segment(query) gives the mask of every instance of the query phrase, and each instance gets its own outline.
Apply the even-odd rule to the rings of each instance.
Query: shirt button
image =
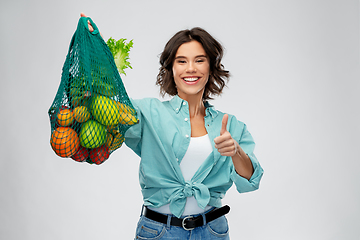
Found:
[[[188,118],[183,119],[186,121],[188,121]]]
[[[186,102],[183,102],[183,105],[186,105]]]
[[[180,110],[178,109],[180,108],[176,108],[176,111]]]
[[[190,135],[185,135],[186,138],[190,137],[188,136]]]

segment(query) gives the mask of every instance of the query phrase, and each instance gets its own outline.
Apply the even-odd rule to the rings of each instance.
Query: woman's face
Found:
[[[205,87],[209,77],[210,66],[208,58],[204,49],[201,44],[197,41],[194,40],[183,44],[178,48],[173,65],[173,75],[178,94],[182,99],[186,99],[190,97],[197,96],[202,98]]]

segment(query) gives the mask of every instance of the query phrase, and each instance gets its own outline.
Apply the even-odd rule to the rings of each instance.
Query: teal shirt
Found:
[[[263,174],[263,170],[254,154],[254,141],[245,124],[239,121],[234,116],[229,115],[227,129],[233,138],[238,141],[243,150],[251,159],[254,169],[252,177],[248,180],[237,174],[233,165],[231,157],[221,156],[214,146],[214,138],[220,135],[221,124],[224,113],[217,110],[206,101],[205,105],[206,109],[205,126],[213,147],[213,151],[202,164],[190,181],[185,181],[179,165],[189,146],[191,135],[191,129],[188,102],[175,95],[170,101],[163,101],[153,98],[148,98],[132,101],[137,113],[139,124],[133,126],[125,133],[125,143],[141,158],[139,170],[139,179],[145,206],[159,207],[169,203],[171,212],[179,218],[184,210],[187,197],[194,196],[199,206],[204,209],[208,205],[221,208],[221,200],[234,182],[239,193],[252,191],[258,189],[260,180]]]

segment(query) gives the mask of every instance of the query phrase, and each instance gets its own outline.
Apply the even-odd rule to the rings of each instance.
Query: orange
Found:
[[[72,110],[67,108],[68,109],[61,109],[57,115],[57,121],[60,126],[69,126],[74,120],[73,114]]]
[[[51,136],[50,143],[55,153],[61,157],[70,157],[76,153],[79,147],[80,143],[77,133],[71,128],[69,127],[58,127],[58,128],[54,130]]]
[[[75,108],[73,112],[73,116],[77,122],[82,123],[82,122],[86,122],[90,117],[90,113],[87,107],[83,106],[79,106]]]

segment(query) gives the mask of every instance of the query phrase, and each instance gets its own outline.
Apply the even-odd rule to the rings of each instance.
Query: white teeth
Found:
[[[190,82],[198,80],[200,78],[184,78],[185,81],[190,81]]]

